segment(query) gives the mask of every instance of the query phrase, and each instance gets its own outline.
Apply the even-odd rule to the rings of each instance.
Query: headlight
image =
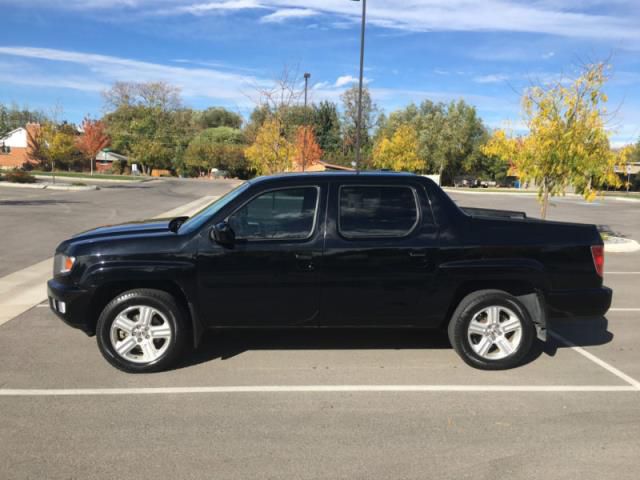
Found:
[[[54,276],[70,272],[75,262],[76,258],[71,256],[69,256],[62,254],[56,254],[54,258],[54,267],[53,272]]]

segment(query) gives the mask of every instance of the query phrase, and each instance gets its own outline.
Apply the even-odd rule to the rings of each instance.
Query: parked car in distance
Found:
[[[445,329],[456,352],[471,366],[483,369],[505,369],[523,363],[536,339],[545,340],[548,318],[565,315],[602,316],[610,306],[612,291],[603,286],[603,243],[595,226],[536,220],[521,213],[481,209],[462,210],[430,179],[410,174],[381,172],[285,174],[249,180],[193,216],[97,228],[63,241],[55,252],[54,277],[47,283],[51,309],[65,322],[97,337],[98,349],[113,366],[128,372],[149,372],[169,368],[189,346],[197,346],[205,329],[259,328],[376,327],[415,328],[424,336],[428,329]]]

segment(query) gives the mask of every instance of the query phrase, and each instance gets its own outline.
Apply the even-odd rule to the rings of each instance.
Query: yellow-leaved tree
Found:
[[[245,150],[245,154],[252,168],[260,175],[272,174],[291,170],[296,150],[295,145],[285,138],[281,123],[277,118],[272,118],[264,121],[257,134],[254,143]]]
[[[504,130],[497,130],[483,148],[483,153],[501,158],[509,163],[523,182],[533,182],[538,188],[538,195],[541,206],[541,217],[546,218],[550,196],[563,194],[570,184],[588,200],[594,200],[599,186],[617,184],[619,180],[614,171],[616,157],[611,151],[605,123],[607,97],[603,90],[607,77],[608,66],[603,63],[585,66],[583,73],[569,84],[562,80],[548,86],[538,86],[530,88],[523,94],[522,107],[528,134],[520,137],[508,136]]]
[[[389,138],[384,137],[379,140],[374,147],[373,154],[373,165],[378,168],[382,168],[400,171],[410,171],[415,172],[421,170],[425,163],[421,162],[418,156],[418,136],[414,127],[408,124],[404,124],[397,128],[394,134]]]

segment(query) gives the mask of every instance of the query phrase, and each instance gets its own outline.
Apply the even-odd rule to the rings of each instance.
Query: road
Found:
[[[71,235],[98,226],[148,218],[175,207],[205,196],[221,195],[237,182],[176,179],[164,179],[146,182],[99,183],[99,191],[59,191],[35,189],[0,188],[0,211],[4,234],[0,254],[0,277],[52,256],[56,246]]]
[[[506,372],[481,372],[461,363],[442,334],[423,332],[382,331],[233,333],[207,335],[204,345],[173,371],[150,375],[128,375],[113,369],[100,357],[94,340],[62,324],[44,305],[35,307],[0,327],[0,478],[204,478],[227,479],[268,478],[333,478],[356,479],[386,478],[636,479],[640,466],[640,345],[639,315],[640,253],[606,255],[606,283],[614,288],[614,308],[605,318],[564,320],[551,327],[556,334],[526,365]],[[59,238],[96,224],[113,222],[110,209],[95,217],[101,205],[136,216],[149,216],[230,187],[218,183],[173,181],[151,185],[144,196],[127,188],[89,192],[62,192],[38,198],[58,201],[72,209],[67,215],[78,218],[61,223],[52,204],[32,223],[30,205],[13,204],[10,225],[18,219],[31,225],[5,233],[7,242],[27,254],[46,258]],[[551,211],[552,218],[606,224],[640,241],[640,204],[606,201],[596,206],[565,197]],[[534,197],[454,193],[453,197],[462,205],[526,210],[531,216],[538,212]],[[9,270],[30,264],[2,251],[3,258],[13,263]],[[44,232],[40,242],[21,239],[22,232]],[[11,389],[30,390],[19,395],[3,395]]]

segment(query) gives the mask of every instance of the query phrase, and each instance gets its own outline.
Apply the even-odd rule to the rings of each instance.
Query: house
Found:
[[[102,172],[111,171],[112,166],[114,161],[119,161],[125,165],[129,164],[128,163],[128,157],[108,150],[108,149],[100,151],[96,156],[95,160],[95,167],[97,172]]]
[[[29,123],[24,127],[20,127],[9,132],[0,138],[0,169],[22,168],[26,164],[34,164],[38,162],[31,159],[30,155],[33,149],[32,141],[37,135],[41,125],[34,123]]]
[[[306,165],[304,171],[312,172],[327,171],[353,171],[353,168],[341,165],[333,164],[328,163],[321,160],[310,165]],[[301,172],[303,167],[298,163],[294,163],[294,167],[291,171],[297,172]]]

